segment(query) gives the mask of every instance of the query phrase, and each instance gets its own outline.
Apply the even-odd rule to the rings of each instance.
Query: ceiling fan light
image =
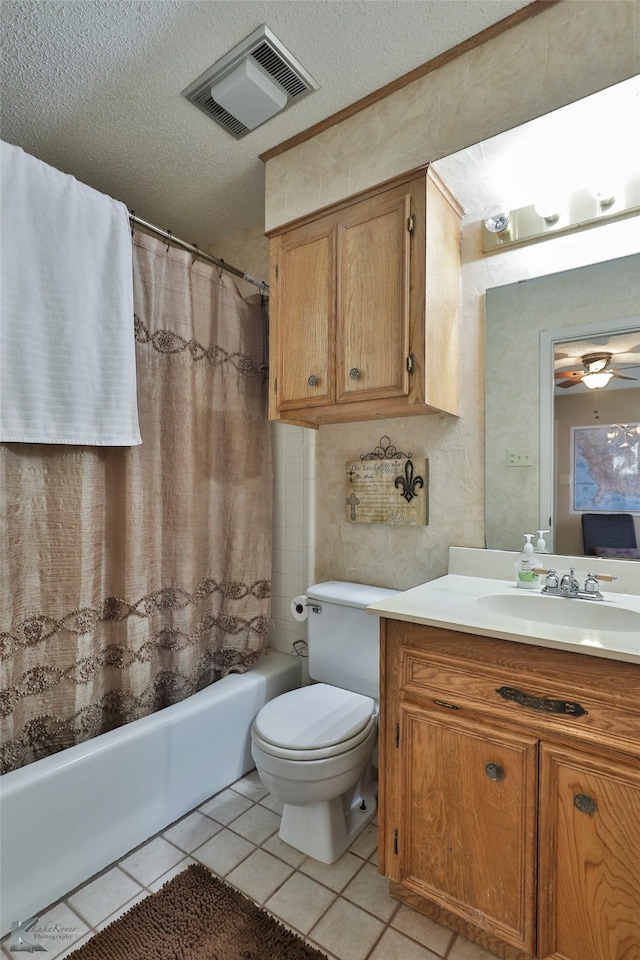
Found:
[[[590,389],[604,388],[613,376],[613,373],[609,371],[603,371],[599,372],[591,372],[581,377],[581,382],[585,384]]]

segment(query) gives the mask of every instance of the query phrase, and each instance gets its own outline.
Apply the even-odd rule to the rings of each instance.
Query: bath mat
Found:
[[[188,867],[156,892],[137,904],[68,956],[74,960],[326,960],[326,954],[310,946],[246,897],[216,877],[204,866],[197,864]]]

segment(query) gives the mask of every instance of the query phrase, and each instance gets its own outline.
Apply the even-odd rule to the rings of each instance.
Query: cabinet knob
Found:
[[[500,765],[496,763],[490,762],[485,767],[485,772],[489,779],[496,782],[504,780],[504,770]]]
[[[596,800],[585,794],[577,794],[574,798],[574,806],[581,812],[591,816],[596,812],[597,807]]]
[[[353,380],[357,379],[359,378],[361,374],[359,369],[354,367],[354,368],[350,369],[349,374],[349,378]]]
[[[318,381],[318,377],[314,375],[310,375],[308,379],[308,384],[309,386],[313,386],[317,385]]]

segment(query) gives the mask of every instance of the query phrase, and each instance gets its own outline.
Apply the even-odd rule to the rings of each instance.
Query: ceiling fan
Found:
[[[586,354],[580,358],[583,366],[583,370],[556,371],[555,375],[557,387],[570,388],[582,382],[590,389],[602,388],[606,386],[611,378],[630,380],[637,380],[637,377],[630,377],[609,369],[613,354],[608,352],[599,352]]]

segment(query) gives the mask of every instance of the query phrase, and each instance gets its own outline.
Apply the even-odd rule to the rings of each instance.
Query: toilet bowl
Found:
[[[372,698],[320,683],[287,693],[269,702],[259,713],[252,730],[252,755],[263,784],[284,806],[279,836],[282,840],[299,850],[325,863],[334,862],[374,817],[377,807],[370,767],[372,751],[377,741],[377,705]]]
[[[335,862],[376,815],[376,790],[370,762],[377,742],[377,722],[379,690],[379,641],[378,618],[366,613],[366,607],[398,591],[336,580],[311,586],[307,589],[309,674],[314,683],[273,699],[259,711],[252,728],[252,755],[264,787],[284,805],[279,835],[283,841],[325,864]]]

